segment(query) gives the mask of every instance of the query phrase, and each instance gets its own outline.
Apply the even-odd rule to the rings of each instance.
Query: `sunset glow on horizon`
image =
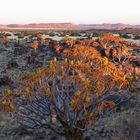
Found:
[[[51,23],[70,22],[76,24],[91,24],[112,23],[116,23],[135,24],[140,24],[140,9],[139,11],[140,0],[108,0],[58,0],[60,1],[52,0],[10,0],[12,1],[6,0],[0,0],[0,6],[1,4],[0,13],[0,24],[17,24],[38,23]]]

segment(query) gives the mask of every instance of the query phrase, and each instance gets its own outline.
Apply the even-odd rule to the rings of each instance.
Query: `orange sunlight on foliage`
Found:
[[[31,44],[32,48],[34,48],[36,50],[38,47],[38,43],[39,42],[35,41]]]
[[[109,33],[104,34],[100,35],[99,39],[94,40],[90,39],[81,40],[77,40],[73,38],[66,38],[60,41],[55,41],[48,39],[42,41],[42,34],[37,34],[37,41],[34,41],[31,45],[35,50],[42,45],[44,50],[52,53],[51,60],[34,71],[27,74],[23,73],[18,83],[19,86],[15,92],[19,99],[15,99],[11,90],[5,90],[2,100],[1,106],[3,110],[8,112],[21,124],[30,128],[38,128],[42,127],[51,129],[56,133],[65,135],[68,140],[83,140],[83,136],[84,132],[98,120],[105,112],[109,111],[111,112],[120,102],[118,104],[118,98],[121,98],[119,91],[128,90],[131,88],[131,84],[134,76],[136,76],[136,73],[140,73],[140,69],[131,65],[126,63],[130,59],[131,55],[128,48],[123,39],[119,37]],[[115,96],[114,101],[109,98],[113,96]],[[41,57],[42,60],[42,54]]]

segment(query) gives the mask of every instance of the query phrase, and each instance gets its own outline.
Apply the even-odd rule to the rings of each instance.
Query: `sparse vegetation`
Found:
[[[135,61],[140,57],[134,57],[130,48],[134,45],[131,45],[123,39],[110,33],[103,33],[96,39],[76,39],[71,37],[67,37],[59,41],[55,41],[51,39],[47,39],[43,38],[43,33],[34,32],[28,40],[22,39],[22,47],[18,46],[21,44],[10,40],[3,40],[0,42],[4,42],[6,47],[16,43],[15,47],[13,52],[20,51],[20,60],[19,62],[13,61],[9,61],[7,70],[19,69],[20,73],[18,77],[14,83],[7,83],[8,88],[3,85],[5,89],[1,98],[1,109],[10,114],[10,116],[25,128],[38,129],[50,129],[57,134],[64,136],[69,140],[83,140],[87,131],[96,124],[99,120],[103,120],[107,114],[115,114],[117,110],[114,108],[119,108],[123,106],[124,103],[128,103],[130,99],[137,95],[138,89],[135,85],[139,82],[140,70],[139,66],[134,64],[134,59]],[[21,74],[20,62],[24,60],[24,69]],[[15,83],[16,89],[8,89]],[[15,62],[16,67],[9,65],[13,62]],[[25,46],[26,53],[22,50]],[[15,52],[16,57],[18,56]]]

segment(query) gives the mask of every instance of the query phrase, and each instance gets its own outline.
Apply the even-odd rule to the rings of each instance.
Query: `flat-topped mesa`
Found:
[[[79,28],[79,26],[71,23],[34,23],[30,24],[26,24],[22,25],[18,24],[13,24],[7,25],[7,28],[57,28],[70,29]]]

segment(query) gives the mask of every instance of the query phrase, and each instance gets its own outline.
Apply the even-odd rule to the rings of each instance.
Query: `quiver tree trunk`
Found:
[[[66,130],[65,131],[66,139],[69,140],[83,140],[84,138],[84,132],[78,129],[76,129],[72,131]]]

